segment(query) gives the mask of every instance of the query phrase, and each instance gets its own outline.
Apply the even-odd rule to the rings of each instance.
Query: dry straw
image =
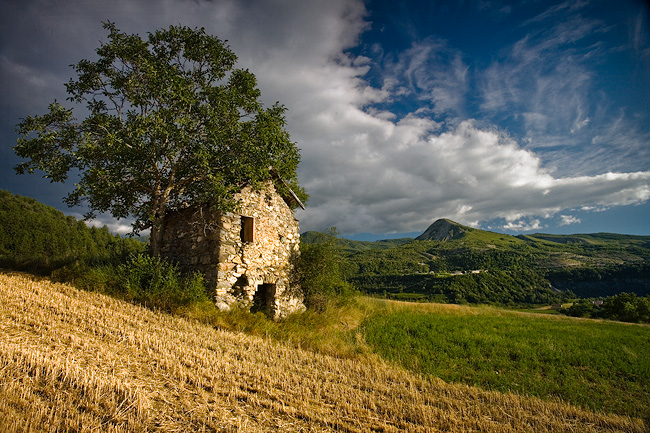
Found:
[[[237,431],[248,432],[276,431],[415,432],[603,432],[644,432],[643,422],[624,417],[592,413],[560,402],[550,402],[509,394],[482,391],[475,388],[420,378],[367,355],[354,359],[339,359],[293,348],[277,342],[214,329],[192,321],[165,315],[100,295],[24,275],[0,273],[0,414],[0,431],[19,432],[99,431],[116,432],[162,431],[167,432]]]

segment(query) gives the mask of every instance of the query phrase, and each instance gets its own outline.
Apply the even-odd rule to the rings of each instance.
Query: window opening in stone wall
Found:
[[[249,285],[248,280],[246,276],[240,276],[237,280],[233,286],[233,295],[236,297],[240,297],[244,295],[245,293],[245,288]]]
[[[253,303],[250,310],[252,313],[261,312],[272,316],[275,302],[276,286],[275,284],[261,284],[257,286],[257,290],[253,298]]]
[[[241,216],[241,229],[240,233],[241,241],[245,243],[250,243],[254,242],[254,217]]]

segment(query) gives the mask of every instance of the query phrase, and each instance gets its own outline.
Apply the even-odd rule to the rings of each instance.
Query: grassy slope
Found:
[[[14,274],[0,274],[0,414],[0,431],[290,431],[411,431],[556,432],[645,431],[642,421],[617,416],[595,414],[558,401],[550,402],[510,394],[482,391],[468,386],[447,384],[437,379],[426,379],[393,367],[370,355],[355,359],[339,359],[293,348],[267,339],[213,329],[199,323],[158,313],[96,294],[78,291],[68,286]]]
[[[577,319],[557,316],[518,313],[487,307],[447,307],[432,305],[421,307],[422,311],[389,312],[373,317],[364,324],[368,343],[387,359],[394,360],[412,370],[436,376],[448,381],[465,383],[499,391],[510,391],[547,398],[558,398],[591,409],[647,418],[650,405],[650,359],[646,355],[650,350],[650,327],[609,321]]]

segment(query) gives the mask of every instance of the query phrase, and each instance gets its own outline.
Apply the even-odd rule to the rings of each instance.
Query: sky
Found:
[[[650,8],[641,0],[500,1],[214,0],[0,0],[0,189],[35,198],[79,218],[85,210],[67,207],[61,200],[75,185],[53,184],[39,175],[16,175],[12,168],[21,161],[12,152],[18,138],[14,128],[24,116],[44,114],[55,99],[68,107],[64,84],[75,76],[70,66],[82,59],[96,59],[95,51],[106,37],[101,21],[113,21],[120,30],[141,35],[174,25],[198,27],[227,42],[239,58],[236,66],[255,73],[266,106],[278,101],[287,107],[287,130],[302,152],[298,178],[310,195],[306,210],[296,210],[302,231],[335,228],[346,238],[369,240],[418,235],[438,218],[447,218],[468,226],[504,233],[579,233],[608,232],[650,235]],[[126,233],[130,222],[102,215],[93,223],[106,224],[115,232]]]

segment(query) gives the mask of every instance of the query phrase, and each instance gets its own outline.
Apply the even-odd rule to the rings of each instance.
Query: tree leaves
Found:
[[[233,208],[234,193],[247,184],[258,186],[270,178],[269,167],[274,167],[277,173],[295,187],[303,200],[307,196],[297,185],[296,169],[300,159],[299,151],[285,130],[285,107],[278,103],[268,109],[262,106],[255,76],[248,70],[234,68],[237,57],[224,42],[200,29],[175,26],[149,34],[147,39],[119,31],[113,22],[103,26],[109,32],[107,41],[97,49],[98,60],[82,60],[72,67],[78,76],[66,84],[70,103],[85,104],[88,115],[78,123],[72,116],[72,112],[55,102],[46,115],[25,118],[17,127],[21,135],[15,148],[16,154],[28,160],[15,167],[18,173],[32,173],[38,169],[53,181],[65,181],[70,170],[80,169],[80,180],[65,200],[70,206],[86,200],[92,210],[109,213],[118,218],[135,216],[134,231],[152,228],[152,251],[156,250],[165,213],[191,203],[209,203],[223,209]]]

